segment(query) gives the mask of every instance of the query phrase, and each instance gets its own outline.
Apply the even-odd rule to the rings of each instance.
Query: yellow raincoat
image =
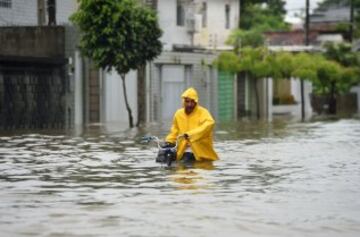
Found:
[[[212,132],[215,122],[208,110],[202,107],[198,103],[198,96],[196,90],[193,88],[189,88],[182,94],[181,98],[188,98],[192,99],[197,103],[194,109],[188,116],[185,112],[185,108],[178,109],[175,113],[171,130],[166,139],[167,142],[175,143],[177,136],[184,134],[188,134],[189,138],[188,140],[180,139],[177,151],[177,160],[181,159],[186,149],[187,144],[190,145],[192,151],[197,161],[208,160],[216,160],[219,158],[213,148]]]

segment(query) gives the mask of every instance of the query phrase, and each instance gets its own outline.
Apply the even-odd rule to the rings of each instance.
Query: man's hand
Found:
[[[184,134],[183,135],[186,140],[190,139],[189,138],[189,135],[186,133]]]
[[[163,142],[165,143],[161,144],[161,147],[164,148],[170,148],[175,146],[175,144],[170,142]]]

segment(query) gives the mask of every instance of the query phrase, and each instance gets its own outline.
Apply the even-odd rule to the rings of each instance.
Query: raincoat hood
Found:
[[[191,87],[189,88],[184,92],[183,93],[181,96],[181,98],[186,99],[184,98],[189,98],[193,100],[197,103],[198,103],[198,96],[197,91],[193,88]]]

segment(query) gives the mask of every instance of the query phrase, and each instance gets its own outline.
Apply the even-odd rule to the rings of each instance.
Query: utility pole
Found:
[[[308,46],[309,46],[309,9],[309,0],[306,0],[305,11],[305,45]],[[303,122],[305,119],[305,100],[304,85],[304,81],[302,78],[300,82],[301,90],[301,118]]]
[[[305,45],[308,46],[309,44],[309,0],[306,0],[305,13],[306,14],[305,19]]]
[[[354,7],[353,0],[350,0],[350,17],[349,22],[350,20],[349,31],[349,42],[352,43],[353,39],[353,33],[354,17]]]

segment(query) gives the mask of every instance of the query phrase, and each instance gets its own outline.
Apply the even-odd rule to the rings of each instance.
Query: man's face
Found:
[[[196,102],[193,100],[189,98],[185,98],[184,100],[185,110],[186,114],[190,114],[194,109],[196,105]]]

